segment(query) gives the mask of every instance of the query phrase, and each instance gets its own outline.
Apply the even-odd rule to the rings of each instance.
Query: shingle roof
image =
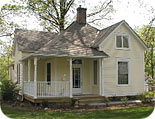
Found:
[[[62,32],[58,34],[49,32],[36,31],[17,29],[15,32],[15,38],[16,38],[19,49],[19,50],[24,51],[30,51],[34,52],[35,55],[58,55],[77,56],[109,56],[103,51],[98,51],[97,47],[103,40],[107,38],[110,33],[118,26],[124,21],[121,21],[108,27],[102,30],[97,29],[93,27],[88,24],[79,24],[78,22],[74,22]]]
[[[67,29],[62,32],[56,37],[52,40],[47,43],[41,48],[37,51],[36,50],[35,54],[40,54],[49,55],[53,54],[60,55],[77,56],[108,56],[107,54],[102,51],[99,51],[95,48],[93,48],[91,47],[94,42],[95,42],[97,35],[97,34],[99,31],[99,30],[93,27],[88,24],[80,24],[76,22],[73,22]]]
[[[16,29],[15,32],[15,37],[18,47],[20,51],[29,51],[33,52],[36,51],[42,47],[43,47],[43,45],[47,43],[49,41],[53,39],[54,39],[54,38],[56,35],[56,33],[47,32],[39,31],[26,30],[20,29]]]

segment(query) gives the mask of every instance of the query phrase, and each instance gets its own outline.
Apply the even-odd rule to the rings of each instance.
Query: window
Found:
[[[128,84],[129,82],[129,61],[125,60],[124,61],[122,60],[123,61],[120,60],[116,63],[118,63],[118,84]]]
[[[116,48],[122,49],[126,49],[129,48],[129,37],[126,35],[117,35],[116,38]]]
[[[97,85],[97,61],[96,59],[93,63],[94,73],[94,85]]]
[[[17,82],[19,85],[20,81],[20,64],[17,64]]]
[[[76,59],[72,61],[72,64],[82,64],[82,60],[78,59]]]
[[[51,78],[51,63],[47,63],[47,83],[50,84]]]

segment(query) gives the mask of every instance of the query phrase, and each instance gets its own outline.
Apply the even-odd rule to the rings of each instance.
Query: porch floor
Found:
[[[27,95],[24,95],[24,98],[29,101],[35,103],[42,103],[43,101],[54,102],[60,102],[64,103],[62,102],[66,103],[66,102],[70,103],[72,100],[73,99],[78,99],[80,104],[85,104],[98,102],[102,102],[104,97],[102,96],[91,94],[80,94],[78,95],[73,95],[73,96],[72,98],[68,97],[39,97],[36,99],[35,99],[31,96]]]

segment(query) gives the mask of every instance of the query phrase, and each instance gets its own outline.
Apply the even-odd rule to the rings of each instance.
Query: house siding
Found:
[[[90,92],[90,67],[91,69],[89,61],[90,63],[90,60],[88,59],[83,59],[83,63],[82,67],[83,65],[82,69],[82,73],[83,77],[82,78],[82,89],[84,94],[89,94]]]
[[[109,37],[109,39],[107,39],[101,47],[100,49],[101,49],[107,53],[110,57],[104,59],[103,70],[104,76],[103,74],[104,86],[104,95],[106,96],[133,95],[141,93],[145,92],[144,91],[144,61],[143,63],[144,57],[143,58],[144,53],[144,49],[142,46],[135,37],[127,28],[123,23],[117,30],[116,32]],[[127,86],[121,86],[117,85],[117,78],[116,74],[117,74],[116,64],[117,58],[128,58],[130,61],[129,81],[129,85]],[[128,50],[121,50],[115,49],[115,35],[121,33],[129,35],[130,49]]]

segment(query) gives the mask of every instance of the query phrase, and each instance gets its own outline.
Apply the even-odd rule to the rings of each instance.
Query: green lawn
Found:
[[[21,110],[14,107],[14,108],[12,107],[2,106],[2,109],[5,115],[7,115],[9,117],[16,119],[50,119],[60,119],[77,118],[91,118],[114,119],[139,119],[144,118],[148,116],[152,113],[153,109],[153,107],[139,107],[123,109],[111,110],[107,110],[93,111],[75,112],[52,112],[40,110],[41,111],[25,110]]]

